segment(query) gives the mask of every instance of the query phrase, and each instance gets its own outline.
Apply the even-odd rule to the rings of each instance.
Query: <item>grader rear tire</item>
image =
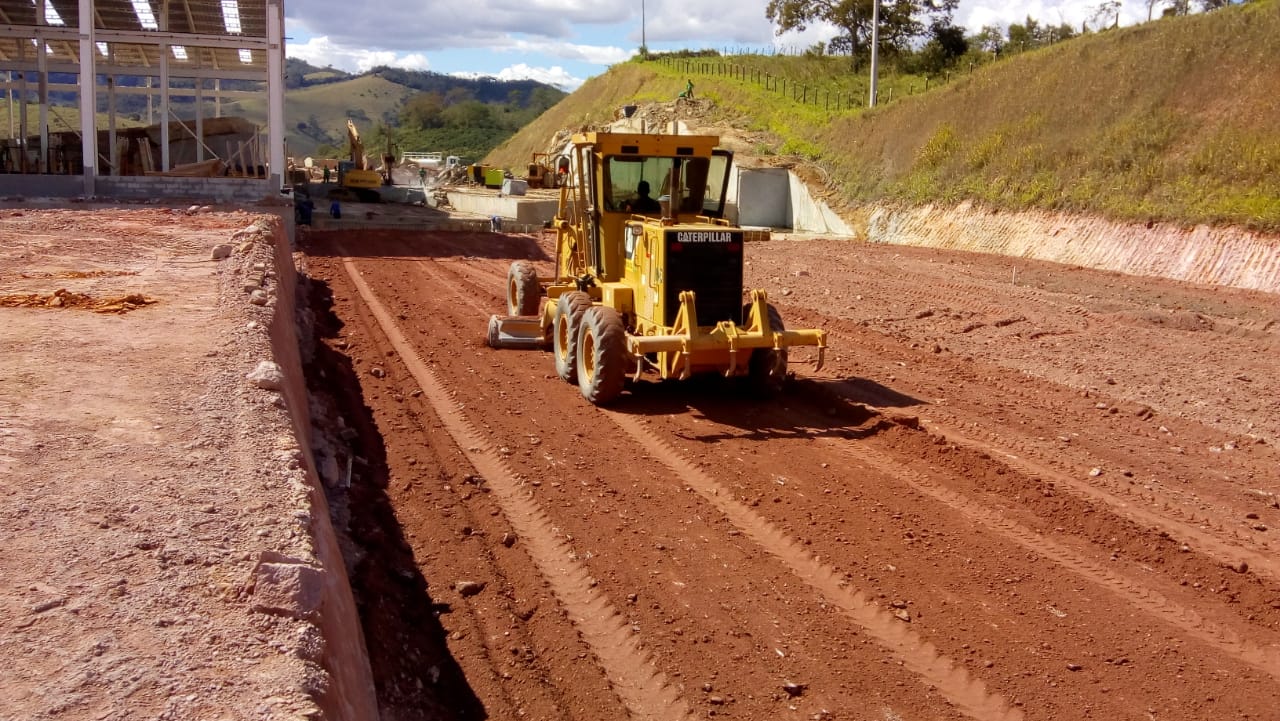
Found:
[[[508,271],[507,290],[508,314],[518,316],[529,316],[538,314],[541,295],[541,288],[538,282],[536,271],[532,265],[525,261],[514,261]]]
[[[748,365],[747,384],[751,394],[763,398],[771,397],[781,391],[786,380],[788,359],[786,349],[770,349],[755,349],[752,353]],[[771,304],[767,304],[767,312],[771,329],[776,332],[786,330],[779,311]],[[749,317],[751,306],[747,305],[743,310],[744,323]]]
[[[578,345],[578,359],[577,370],[578,384],[584,398],[596,405],[605,405],[616,399],[623,389],[627,375],[626,332],[621,318],[615,309],[605,306],[594,306],[586,311],[582,319]]]
[[[565,382],[577,383],[578,353],[578,345],[581,322],[584,312],[592,306],[592,300],[588,294],[580,291],[571,291],[560,296],[555,309],[553,331],[553,346],[556,372]]]

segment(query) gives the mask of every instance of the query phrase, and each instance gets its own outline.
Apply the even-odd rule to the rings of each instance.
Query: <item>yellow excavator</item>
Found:
[[[362,202],[378,202],[382,199],[377,189],[383,185],[384,177],[375,170],[369,169],[359,132],[352,120],[347,119],[347,130],[350,159],[338,161],[338,188],[330,193],[331,197],[341,197]]]
[[[733,154],[718,148],[718,136],[592,133],[574,135],[569,149],[570,167],[553,224],[557,234],[555,276],[540,278],[531,262],[517,261],[509,268],[506,293],[508,315],[493,315],[488,326],[487,343],[494,348],[551,348],[558,376],[577,385],[587,401],[602,405],[617,399],[629,381],[639,381],[647,371],[663,379],[686,379],[698,372],[743,377],[754,391],[767,395],[779,389],[786,378],[789,346],[817,346],[816,370],[822,367],[828,333],[820,329],[785,330],[780,314],[760,288],[744,293],[744,246],[750,232],[723,219]]]

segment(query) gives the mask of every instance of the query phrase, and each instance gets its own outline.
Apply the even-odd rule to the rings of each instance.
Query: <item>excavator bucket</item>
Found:
[[[492,315],[488,324],[487,339],[488,345],[496,349],[541,349],[547,347],[547,340],[537,316],[506,316]]]

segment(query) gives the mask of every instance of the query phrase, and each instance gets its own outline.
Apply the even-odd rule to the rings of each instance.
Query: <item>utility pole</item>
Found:
[[[875,107],[877,98],[878,47],[878,24],[880,0],[873,0],[873,10],[871,44],[870,79],[870,83],[868,107]]]
[[[641,50],[647,55],[648,51],[647,47],[646,32],[646,25],[645,4],[644,0],[641,0],[642,10],[642,39]]]

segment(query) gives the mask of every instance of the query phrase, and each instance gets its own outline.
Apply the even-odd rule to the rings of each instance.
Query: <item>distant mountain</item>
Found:
[[[295,58],[287,58],[284,70],[287,153],[292,156],[346,157],[347,151],[347,119],[356,124],[369,155],[380,155],[390,133],[392,143],[399,151],[437,151],[475,161],[568,95],[555,87],[532,80],[502,81],[492,78],[463,78],[437,73],[379,67],[357,75],[330,67],[321,68]],[[268,101],[261,82],[225,80],[220,85],[225,90],[250,91],[251,97],[224,99],[221,110],[223,116],[241,116],[265,129]],[[115,96],[116,116],[126,125],[146,124],[148,116],[146,95],[120,93]],[[169,107],[178,119],[191,120],[196,114],[194,98],[172,97]],[[78,105],[76,91],[55,91],[49,97],[63,115]],[[121,76],[116,79],[120,86],[144,87],[148,81],[141,77]],[[75,75],[52,75],[53,83],[75,84]],[[160,122],[158,94],[152,98],[152,121]],[[205,97],[204,117],[214,116],[214,99]],[[173,87],[195,87],[190,79],[173,78]],[[99,113],[107,112],[107,93],[99,93]]]
[[[285,69],[287,138],[289,154],[297,158],[309,156],[344,157],[346,153],[346,122],[349,118],[357,127],[371,156],[386,146],[387,132],[398,151],[436,151],[478,160],[532,119],[560,101],[567,94],[552,86],[532,80],[502,81],[492,78],[463,78],[432,72],[412,71],[382,66],[357,75],[330,67],[321,68],[295,58],[287,58]],[[238,114],[265,126],[266,97],[256,97],[223,104],[223,114]]]

